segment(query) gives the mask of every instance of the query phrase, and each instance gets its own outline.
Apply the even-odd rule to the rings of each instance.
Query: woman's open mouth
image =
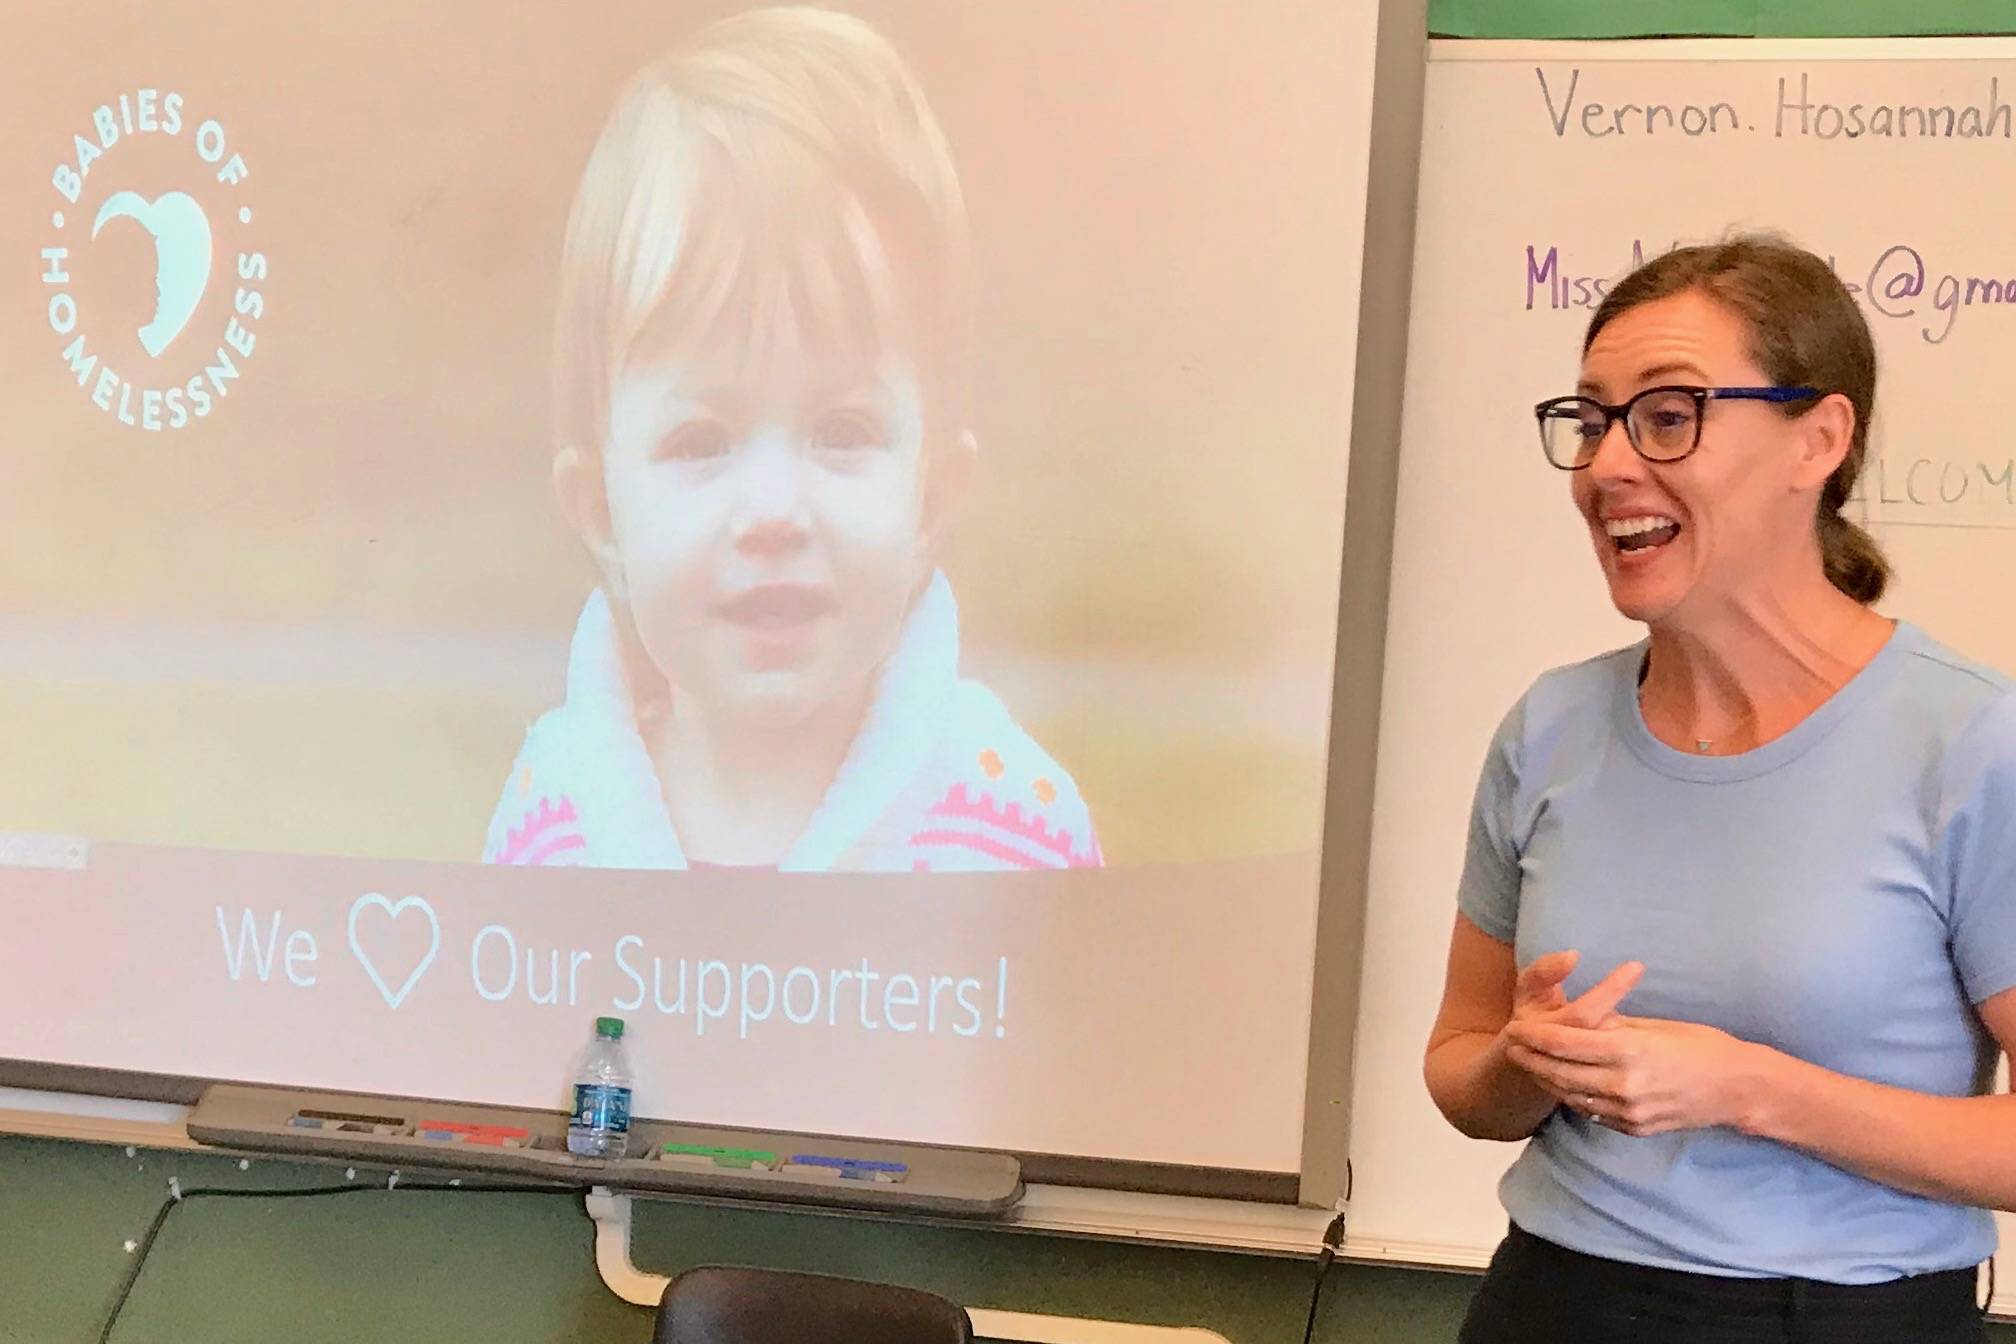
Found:
[[[1635,517],[1606,519],[1603,525],[1617,550],[1626,554],[1652,550],[1670,543],[1679,535],[1681,530],[1678,523],[1664,515],[1640,515]]]

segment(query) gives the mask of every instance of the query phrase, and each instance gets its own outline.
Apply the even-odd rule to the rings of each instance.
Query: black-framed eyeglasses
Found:
[[[1665,384],[1643,389],[1622,404],[1606,404],[1592,397],[1574,395],[1542,401],[1535,408],[1543,450],[1550,464],[1564,470],[1580,470],[1591,464],[1612,423],[1623,420],[1630,445],[1644,460],[1667,464],[1686,458],[1699,446],[1706,407],[1711,400],[1745,400],[1781,404],[1820,398],[1824,394],[1812,387],[1707,387]]]

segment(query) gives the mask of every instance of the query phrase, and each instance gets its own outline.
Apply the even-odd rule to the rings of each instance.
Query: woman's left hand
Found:
[[[1676,1021],[1624,1017],[1607,1027],[1584,1029],[1543,1022],[1508,1024],[1508,1057],[1566,1105],[1618,1131],[1636,1136],[1716,1126],[1743,1127],[1773,1052],[1706,1025]]]

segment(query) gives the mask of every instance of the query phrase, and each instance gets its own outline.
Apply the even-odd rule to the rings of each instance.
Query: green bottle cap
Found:
[[[598,1036],[613,1040],[620,1040],[624,1033],[624,1022],[622,1018],[604,1016],[596,1019],[596,1032]]]

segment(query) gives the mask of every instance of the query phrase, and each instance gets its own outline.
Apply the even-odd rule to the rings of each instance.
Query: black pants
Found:
[[[1987,1334],[1976,1301],[1976,1275],[1971,1269],[1931,1274],[1880,1284],[1847,1286],[1792,1279],[1736,1279],[1639,1266],[1580,1254],[1514,1228],[1496,1253],[1459,1335],[1458,1344],[1789,1344],[1983,1344]]]

